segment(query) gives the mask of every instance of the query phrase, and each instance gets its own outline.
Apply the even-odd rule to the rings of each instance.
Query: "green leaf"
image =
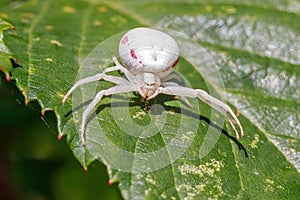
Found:
[[[107,165],[112,182],[118,182],[122,194],[125,199],[277,199],[295,199],[299,196],[300,176],[300,142],[299,138],[300,130],[300,89],[300,60],[299,55],[300,49],[299,3],[295,1],[283,1],[269,2],[253,1],[245,3],[238,1],[118,1],[46,1],[1,1],[0,14],[17,28],[15,32],[6,32],[4,42],[8,49],[17,57],[22,68],[4,68],[11,71],[18,87],[23,93],[27,101],[37,100],[44,111],[53,110],[57,117],[59,134],[67,136],[67,141],[76,158],[85,167],[98,158]],[[191,38],[208,53],[196,54],[188,48],[181,52],[186,55],[179,63],[176,71],[183,76],[191,87],[204,89],[218,98],[224,97],[237,111],[246,136],[238,142],[231,136],[233,132],[226,122],[222,132],[224,117],[203,103],[194,99],[190,101],[195,107],[195,111],[171,96],[161,95],[146,104],[137,94],[123,94],[105,98],[99,104],[95,115],[90,116],[87,128],[87,147],[83,147],[78,135],[83,107],[99,90],[111,87],[112,84],[102,81],[84,86],[81,90],[77,89],[63,107],[61,101],[63,96],[78,79],[102,71],[104,67],[112,66],[111,56],[117,52],[117,46],[122,32],[138,26],[158,26],[182,32]],[[9,63],[9,55],[0,60]],[[191,43],[185,43],[183,38],[181,47]],[[247,150],[248,158],[244,152],[242,146]],[[211,60],[206,63],[208,54]],[[219,77],[213,76],[218,72]]]
[[[7,80],[10,80],[10,76],[9,72],[11,71],[12,67],[12,65],[10,59],[13,59],[13,56],[10,51],[7,47],[3,41],[3,31],[4,31],[8,29],[13,29],[14,27],[9,23],[1,18],[0,19],[0,70],[4,72]]]

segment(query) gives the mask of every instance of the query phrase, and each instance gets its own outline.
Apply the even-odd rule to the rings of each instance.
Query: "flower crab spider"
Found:
[[[121,39],[119,45],[119,53],[123,66],[119,63],[116,57],[113,57],[114,66],[106,69],[101,73],[80,80],[73,85],[63,98],[62,102],[65,103],[66,100],[75,89],[79,86],[90,82],[97,81],[102,79],[116,84],[116,86],[98,92],[92,101],[83,112],[81,124],[80,137],[83,144],[85,144],[85,134],[87,118],[91,112],[101,100],[103,96],[127,92],[133,92],[137,91],[141,96],[147,100],[149,100],[155,97],[159,94],[163,94],[181,96],[186,101],[188,105],[192,107],[187,100],[186,97],[199,99],[224,115],[230,124],[234,131],[238,140],[240,138],[236,125],[239,127],[241,136],[244,135],[242,126],[237,117],[229,106],[221,101],[213,97],[203,90],[190,88],[181,86],[174,82],[168,81],[172,78],[170,75],[173,69],[176,65],[179,59],[179,48],[175,40],[167,34],[157,30],[148,28],[136,28],[127,32]],[[120,71],[124,74],[126,78],[124,78],[108,75],[106,74],[113,71]]]

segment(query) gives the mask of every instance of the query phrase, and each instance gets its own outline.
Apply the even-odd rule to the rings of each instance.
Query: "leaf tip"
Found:
[[[87,166],[84,166],[83,169],[86,173],[88,169]]]
[[[11,77],[9,73],[5,73],[6,79],[8,82],[11,81]]]
[[[113,185],[113,180],[109,180],[108,183],[109,186]]]
[[[29,103],[29,101],[26,97],[25,99],[25,105],[27,106]]]
[[[118,182],[119,178],[118,180],[118,177],[116,173],[108,182],[109,187],[110,186],[114,184],[112,183]]]
[[[61,140],[63,136],[62,134],[59,134],[57,137],[58,140]]]
[[[41,109],[41,115],[44,116],[45,114],[45,109]]]

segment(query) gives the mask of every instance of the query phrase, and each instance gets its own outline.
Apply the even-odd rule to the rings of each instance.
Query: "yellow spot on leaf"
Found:
[[[277,111],[278,109],[278,107],[274,106],[272,106],[272,110]]]
[[[152,190],[150,187],[149,189],[145,190],[145,195],[147,195],[148,196]]]
[[[250,145],[254,150],[254,148],[258,148],[259,139],[259,135],[257,134],[254,135],[254,139],[251,143]]]
[[[53,28],[53,26],[51,25],[47,25],[46,28],[46,30],[52,30]]]
[[[274,186],[273,188],[274,181],[270,179],[266,179],[267,186],[266,184],[264,190],[266,192],[273,192],[274,190]]]
[[[196,174],[200,176],[201,177],[205,175],[207,175],[212,176],[216,171],[220,171],[221,168],[224,167],[224,163],[222,161],[218,161],[214,159],[211,159],[211,162],[208,162],[204,164],[198,165],[200,166],[190,165],[183,165],[179,166],[179,171],[180,171],[182,175],[191,174]]]
[[[57,96],[61,98],[64,98],[64,94],[58,93],[56,93]]]
[[[165,193],[163,193],[160,195],[162,197],[160,198],[167,199],[167,197]]]
[[[48,62],[53,62],[53,59],[49,58],[44,59]]]
[[[155,180],[148,174],[146,178],[145,177],[146,182],[152,184],[152,185],[156,185],[157,184],[156,180]]]
[[[137,172],[136,177],[138,180],[143,178],[143,175],[140,173],[138,173]]]
[[[9,16],[5,13],[0,13],[0,17],[3,18],[7,18]]]
[[[73,14],[76,12],[76,9],[70,6],[65,6],[62,8],[64,12],[68,13]]]
[[[275,188],[279,189],[283,189],[285,188],[281,185],[279,185]]]
[[[29,75],[30,74],[34,74],[36,71],[37,70],[33,67],[30,67],[28,70]]]
[[[294,139],[290,139],[291,144],[292,143],[295,143],[297,141]]]
[[[134,119],[138,118],[136,119],[143,119],[141,118],[147,114],[143,111],[138,111],[140,112],[136,112],[136,113],[133,117]]]
[[[173,110],[169,110],[168,113],[172,115],[176,112]]]
[[[100,21],[96,20],[93,22],[94,27],[95,26],[100,26],[102,23]]]
[[[235,11],[237,11],[235,7],[231,6],[222,6],[221,8],[224,12],[228,14],[233,14],[237,12]]]
[[[117,16],[115,16],[111,18],[111,20],[113,23],[120,24],[125,24],[127,21],[127,19],[119,15]]]
[[[205,9],[207,12],[211,12],[213,10],[212,6],[208,5],[207,6],[206,4]]]
[[[107,7],[102,6],[98,8],[99,12],[103,13],[107,12]]]
[[[193,138],[195,133],[191,131],[189,131],[183,134],[182,135],[180,138],[182,142],[187,143],[191,142],[191,141]]]
[[[266,179],[266,182],[270,184],[274,184],[274,181],[270,179]]]
[[[62,45],[59,41],[55,40],[51,40],[50,43],[58,46],[61,47]]]

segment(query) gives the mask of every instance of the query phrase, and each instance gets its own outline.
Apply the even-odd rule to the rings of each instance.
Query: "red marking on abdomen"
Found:
[[[144,67],[145,67],[145,66],[142,61],[139,61],[139,64]]]
[[[170,69],[175,67],[179,61],[180,57],[178,57],[178,59],[170,66],[169,66],[162,71],[163,72],[169,71]]]
[[[128,36],[125,36],[122,40],[121,42],[122,44],[126,44],[128,41]]]
[[[178,57],[178,58],[173,64],[171,67],[174,68],[177,64],[179,61],[180,57]]]
[[[171,68],[171,66],[170,66],[166,68],[161,72],[165,72],[170,70]]]
[[[132,49],[131,48],[130,53],[132,58],[137,59],[137,57],[134,50]]]

